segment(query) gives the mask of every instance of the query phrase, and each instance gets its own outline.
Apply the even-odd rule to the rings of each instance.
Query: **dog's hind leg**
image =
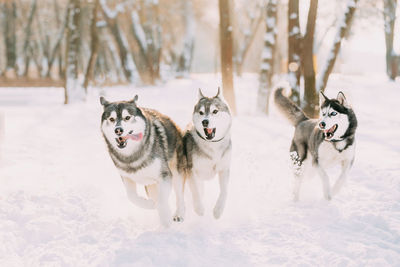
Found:
[[[129,200],[136,205],[142,208],[147,209],[154,209],[155,207],[155,201],[141,197],[137,194],[136,185],[136,183],[130,179],[125,177],[121,177],[124,183]]]
[[[158,191],[157,184],[152,184],[150,185],[146,185],[145,188],[146,193],[149,199],[154,200],[152,201],[157,202],[157,196],[158,198],[157,193]]]
[[[175,216],[174,214],[173,220],[177,222],[182,222],[184,219],[185,212],[184,195],[184,179],[182,175],[177,172],[174,172],[173,177],[173,185],[176,196],[176,207],[177,205]]]
[[[227,191],[229,179],[229,170],[219,171],[219,175],[220,193],[218,199],[214,208],[213,214],[216,219],[219,219],[222,214],[224,210],[225,205],[227,196]]]
[[[204,207],[202,203],[200,194],[199,190],[201,185],[199,187],[199,183],[203,182],[202,181],[198,181],[193,175],[191,176],[190,176],[188,180],[190,188],[192,193],[193,201],[193,206],[195,211],[199,216],[203,216],[204,214]]]
[[[341,173],[339,177],[335,183],[332,189],[332,195],[336,195],[338,193],[345,182],[347,175],[347,174],[349,170],[351,165],[349,161],[346,161],[342,162],[342,168]]]
[[[300,151],[297,151],[297,147],[295,143],[293,141],[291,146],[290,153],[290,158],[292,165],[291,165],[294,177],[293,196],[293,201],[297,202],[299,199],[299,194],[301,186],[304,176],[304,169],[303,162],[305,158],[305,153],[306,153],[304,148],[300,146]]]

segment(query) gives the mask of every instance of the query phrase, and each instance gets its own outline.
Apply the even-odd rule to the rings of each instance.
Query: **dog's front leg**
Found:
[[[174,189],[176,196],[176,212],[174,216],[173,220],[177,222],[182,222],[184,219],[185,212],[184,197],[184,179],[182,175],[178,173],[174,173],[173,179],[173,183]]]
[[[351,165],[349,161],[346,161],[342,163],[342,170],[340,175],[338,179],[335,183],[332,189],[332,195],[336,195],[339,191],[343,185],[346,179],[348,171],[349,171]]]
[[[225,205],[227,196],[227,191],[229,180],[229,170],[219,171],[219,175],[220,193],[218,199],[214,208],[214,212],[213,212],[215,219],[219,219],[222,214],[224,210]]]
[[[152,200],[141,197],[137,194],[136,186],[136,182],[135,182],[128,178],[124,177],[122,177],[122,179],[126,189],[127,195],[130,201],[136,205],[142,208],[147,209],[154,209],[155,207],[155,202]]]
[[[169,197],[171,189],[171,181],[172,179],[170,175],[169,175],[165,177],[162,177],[160,182],[159,183],[158,188],[157,207],[160,219],[161,224],[166,227],[169,227],[172,221],[171,216],[169,205]]]
[[[329,178],[325,171],[321,166],[317,166],[317,170],[319,175],[320,175],[322,182],[322,183],[324,198],[327,200],[331,200],[331,192],[329,182]]]
[[[192,193],[193,201],[193,206],[195,211],[199,216],[203,216],[204,214],[204,207],[201,200],[199,184],[200,183],[203,181],[198,181],[198,177],[197,179],[194,174],[190,176],[188,180],[190,188]]]

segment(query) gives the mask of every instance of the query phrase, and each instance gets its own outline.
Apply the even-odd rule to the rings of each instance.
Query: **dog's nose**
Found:
[[[319,127],[322,129],[324,129],[326,125],[326,123],[322,121],[321,123],[320,121]]]
[[[206,119],[202,121],[202,123],[203,127],[207,127],[209,123],[210,122]]]
[[[122,135],[123,132],[123,128],[121,127],[117,127],[116,129],[115,127],[115,132],[118,136]]]

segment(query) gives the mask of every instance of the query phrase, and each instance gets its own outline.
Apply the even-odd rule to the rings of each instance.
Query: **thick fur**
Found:
[[[205,180],[213,179],[218,173],[220,188],[220,193],[213,211],[214,216],[217,220],[222,215],[226,202],[229,179],[231,155],[232,144],[230,135],[231,121],[231,115],[228,106],[220,96],[219,89],[216,96],[210,98],[203,95],[199,89],[199,99],[194,108],[193,115],[193,122],[188,128],[184,136],[184,144],[188,167],[188,180],[191,190],[193,198],[194,208],[197,214],[201,216],[205,213],[202,198],[203,184]],[[212,129],[212,134],[207,135],[207,128]],[[204,121],[207,121],[207,127],[204,127]]]
[[[184,212],[183,194],[186,160],[183,149],[182,134],[180,130],[171,119],[154,110],[136,106],[137,96],[132,100],[110,103],[102,97],[100,101],[104,108],[101,123],[101,130],[111,157],[122,178],[128,197],[134,204],[147,209],[158,208],[161,223],[167,227],[171,221],[168,199],[172,182],[177,196],[177,208],[174,221],[182,221]],[[149,199],[140,197],[137,193],[136,184],[144,185]],[[130,133],[135,138],[129,139],[124,143],[125,147],[120,147],[117,138],[127,136],[126,133]],[[123,134],[119,134],[122,128]]]
[[[278,88],[275,93],[275,102],[284,115],[286,116],[295,128],[295,132],[290,149],[290,155],[293,165],[295,180],[293,195],[295,201],[299,200],[299,193],[301,184],[304,177],[318,173],[322,180],[323,192],[324,196],[327,200],[331,199],[333,195],[338,193],[346,178],[348,172],[353,164],[355,153],[355,133],[357,126],[357,120],[353,110],[348,104],[342,92],[339,92],[337,99],[330,99],[321,93],[320,98],[321,118],[318,120],[308,118],[299,107],[282,94],[284,88]],[[327,169],[334,166],[341,166],[340,176],[331,190]]]

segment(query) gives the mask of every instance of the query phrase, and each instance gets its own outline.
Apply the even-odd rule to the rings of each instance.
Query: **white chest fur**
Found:
[[[347,161],[351,161],[354,158],[355,144],[351,145],[341,152],[335,148],[335,147],[332,143],[324,141],[320,145],[318,149],[318,162],[322,167],[327,168],[337,166],[337,165]],[[339,143],[336,143],[336,148],[340,149],[344,148],[346,144],[343,141],[343,144]]]
[[[206,153],[195,153],[193,156],[193,171],[196,176],[202,179],[210,179],[214,178],[216,174],[220,171],[225,169],[229,169],[231,155],[231,151],[229,147],[229,139],[225,143],[208,143],[200,148]]]
[[[147,185],[153,184],[160,181],[161,177],[161,160],[157,159],[154,160],[154,161],[147,166],[140,169],[135,172],[131,173],[125,172],[124,170],[118,169],[122,177],[128,178],[135,182],[140,184]]]

